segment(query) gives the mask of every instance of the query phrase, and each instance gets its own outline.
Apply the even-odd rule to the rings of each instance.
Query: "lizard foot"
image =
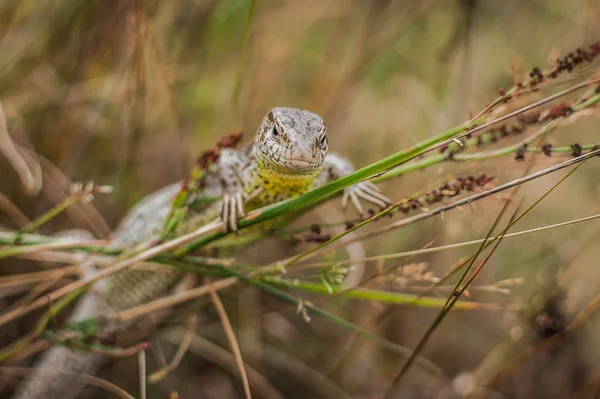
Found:
[[[221,215],[223,222],[223,231],[227,232],[229,228],[232,231],[237,231],[238,219],[245,216],[244,206],[247,201],[255,197],[261,190],[259,189],[250,194],[242,191],[237,191],[233,193],[223,195]]]
[[[222,199],[222,208],[221,215],[223,222],[223,228],[224,232],[227,232],[228,228],[232,231],[237,231],[237,226],[238,218],[245,216],[244,208],[244,204],[247,199],[247,195],[243,192],[238,192],[231,194],[225,194]]]
[[[383,209],[392,204],[392,201],[384,195],[376,185],[368,181],[363,181],[345,189],[342,201],[342,208],[346,209],[349,198],[362,218],[364,212],[359,200],[362,199],[370,203],[377,205]]]

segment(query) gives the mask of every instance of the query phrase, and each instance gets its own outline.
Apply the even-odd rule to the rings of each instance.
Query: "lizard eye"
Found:
[[[326,149],[327,147],[327,141],[326,137],[323,137],[320,142],[320,146],[322,149]]]
[[[273,137],[277,137],[279,134],[279,132],[276,126],[273,126],[272,131],[272,135]]]

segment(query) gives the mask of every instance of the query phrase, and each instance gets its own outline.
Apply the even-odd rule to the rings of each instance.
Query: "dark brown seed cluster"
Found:
[[[522,133],[525,129],[524,123],[518,121],[514,123],[498,125],[497,127],[493,127],[476,136],[476,140],[475,145],[479,147],[482,146],[486,143],[496,143],[499,139]],[[449,147],[448,145],[441,147],[439,151],[445,154],[447,160],[452,160],[455,153],[457,153],[463,150],[469,146],[467,142],[467,146],[456,148],[456,150],[448,151]],[[472,138],[472,135],[468,134],[464,138],[468,140]]]
[[[303,238],[307,242],[311,242],[322,243],[327,241],[331,239],[331,235],[327,234],[322,234],[322,230],[321,226],[317,224],[313,224],[310,228],[310,233]]]
[[[549,120],[557,119],[557,118],[569,116],[573,111],[570,105],[564,102],[562,103],[556,104],[549,107],[526,113],[521,114],[517,116],[517,120],[522,123],[528,125],[534,125],[541,122]]]
[[[570,156],[577,157],[582,155],[584,150],[582,146],[578,143],[574,143],[570,145],[571,151]],[[527,147],[528,146],[524,145],[516,151],[515,156],[515,160],[520,161],[524,159]],[[551,144],[547,143],[541,147],[541,152],[548,157],[552,157],[553,147]],[[596,145],[588,151],[593,152],[599,149],[600,145]]]
[[[398,209],[404,213],[406,213],[410,210],[422,209],[425,206],[441,202],[445,199],[456,197],[463,191],[472,191],[476,188],[483,188],[494,179],[494,177],[483,174],[479,176],[458,177],[452,182],[447,182],[435,189],[430,191],[419,197],[411,199],[407,199],[405,202],[398,206]]]
[[[523,161],[525,158],[525,153],[527,149],[527,144],[523,144],[515,153],[515,160],[518,161]]]
[[[198,158],[196,163],[200,167],[204,169],[211,165],[216,163],[220,154],[220,150],[226,148],[235,148],[240,142],[243,136],[243,132],[234,132],[224,137],[217,142],[216,147],[207,150],[202,153]]]
[[[495,143],[501,139],[520,134],[525,131],[526,127],[535,125],[542,122],[568,116],[573,112],[571,105],[564,102],[545,108],[518,115],[513,123],[498,125],[487,130],[477,136],[476,146],[481,146],[487,143]],[[461,151],[466,147],[459,148],[454,151],[447,151],[449,147],[445,146],[439,150],[446,153],[446,158],[450,160],[456,152]],[[472,138],[468,134],[467,139]]]
[[[571,155],[575,157],[577,157],[581,155],[582,153],[582,148],[580,144],[576,143],[572,144],[570,146],[572,150]]]
[[[549,157],[551,156],[552,152],[552,145],[549,143],[547,143],[543,145],[541,151],[542,149],[543,154]]]
[[[198,166],[204,169],[208,167],[209,165],[214,164],[217,162],[220,152],[218,148],[214,148],[205,151],[201,153],[196,162]]]
[[[524,82],[519,82],[516,86],[517,91],[510,95],[506,95],[506,91],[503,87],[499,90],[499,94],[504,97],[502,102],[505,103],[512,99],[515,96],[519,96],[521,91],[526,88],[536,91],[538,90],[537,86],[544,81],[557,78],[561,74],[565,72],[570,73],[583,63],[590,62],[600,53],[600,40],[591,45],[586,49],[578,48],[574,51],[569,53],[561,58],[557,59],[554,66],[544,71],[537,67],[533,68],[529,74],[529,80]]]
[[[224,137],[217,142],[217,148],[221,149],[226,148],[235,148],[240,143],[244,133],[242,132],[234,132]]]
[[[304,239],[306,242],[310,242],[321,243],[328,241],[331,239],[331,235],[327,234],[316,234],[312,233],[305,236]]]
[[[314,224],[310,226],[309,231],[306,235],[300,237],[295,235],[289,237],[288,242],[293,245],[301,244],[299,243],[303,242],[309,242],[322,243],[327,241],[331,239],[331,234],[323,234],[322,227],[318,224]]]
[[[530,73],[529,72],[529,76],[531,79],[531,85],[535,85],[540,83],[544,81],[544,75],[541,70],[537,67],[534,67]]]
[[[498,125],[497,127],[487,130],[484,134],[477,137],[477,145],[480,146],[485,143],[485,136],[489,137],[488,138],[488,142],[494,143],[498,141],[499,139],[508,137],[513,135],[517,135],[521,133],[525,130],[525,123],[519,120],[514,123]]]
[[[598,54],[598,50],[600,47],[600,43],[596,43],[589,47],[587,51],[580,48],[578,48],[573,52],[569,53],[565,56],[557,60],[554,70],[549,73],[549,77],[553,78],[557,77],[559,73],[566,71],[570,74],[574,69],[574,68],[580,64],[585,61],[589,62]]]
[[[572,107],[568,104],[563,102],[563,103],[556,104],[550,107],[545,109],[541,112],[537,122],[541,122],[549,119],[551,120],[556,119],[560,117],[567,117],[573,113]]]
[[[309,233],[303,236],[299,236],[293,235],[288,238],[288,243],[292,245],[297,245],[303,242],[323,243],[331,239],[331,235],[327,234]]]
[[[545,77],[552,79],[556,78],[559,75],[564,72],[571,73],[576,67],[585,62],[591,62],[600,52],[600,41],[594,43],[585,50],[581,48],[578,48],[574,51],[569,53],[556,61],[555,66],[544,75],[538,68],[534,68],[530,74],[531,80],[531,85],[534,86],[544,81]]]

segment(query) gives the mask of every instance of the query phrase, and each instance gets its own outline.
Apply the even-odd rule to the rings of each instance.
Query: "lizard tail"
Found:
[[[48,350],[25,380],[18,387],[12,399],[62,399],[83,398],[80,394],[85,388],[85,380],[81,375],[94,375],[107,359],[103,354],[75,350],[67,347],[55,346]],[[115,310],[114,303],[112,307],[106,302],[111,300],[119,306],[127,307],[134,306],[152,298],[156,294],[155,290],[159,290],[173,281],[173,277],[165,279],[162,273],[143,272],[134,270],[117,273],[113,276],[113,291],[110,291],[104,280],[97,283],[83,295],[69,319],[70,323],[109,314]],[[113,238],[114,243],[120,246],[133,246],[150,239],[159,232],[170,209],[170,202],[182,183],[176,183],[147,198],[134,208],[115,231]],[[94,275],[93,262],[82,259],[81,270],[84,276]],[[93,239],[77,231],[65,232],[65,236],[83,239]],[[152,285],[155,280],[157,284],[163,284],[156,288]],[[119,327],[126,327],[122,322]]]
[[[23,382],[13,396],[13,399],[74,399],[85,387],[85,381],[81,378],[82,374],[89,375],[94,374],[102,365],[104,361],[104,356],[98,353],[84,352],[65,347],[56,346],[47,351],[33,371]]]
[[[85,382],[81,374],[92,375],[103,365],[106,357],[102,354],[82,351],[62,346],[54,346],[45,352],[33,370],[20,385],[11,399],[73,399],[84,389]],[[71,322],[77,321],[92,317],[106,311],[107,304],[97,295],[89,291],[77,305],[70,319]]]

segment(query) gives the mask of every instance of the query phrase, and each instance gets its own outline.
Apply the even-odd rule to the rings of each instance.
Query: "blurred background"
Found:
[[[328,127],[330,149],[363,166],[467,120],[535,67],[548,67],[558,57],[599,39],[598,1],[583,0],[457,1],[323,0],[183,0],[170,2],[151,0],[3,0],[0,4],[0,98],[12,140],[31,166],[35,182],[44,174],[40,193],[28,194],[7,157],[0,157],[0,226],[16,230],[24,217],[32,219],[67,197],[69,181],[90,181],[115,187],[111,195],[98,195],[93,204],[79,205],[41,228],[44,235],[72,227],[88,229],[98,238],[106,238],[124,214],[144,196],[185,176],[196,157],[225,134],[241,130],[249,142],[266,111],[275,106],[306,108],[323,116]],[[600,287],[597,270],[599,226],[591,222],[505,240],[474,284],[484,288],[471,292],[471,300],[500,304],[499,310],[454,310],[438,328],[421,354],[442,370],[434,375],[415,365],[407,375],[395,398],[449,398],[481,381],[491,381],[479,397],[518,398],[600,398],[597,321],[592,312],[586,325],[551,349],[540,349],[499,375],[498,369],[547,337],[561,331],[577,313],[587,308]],[[239,335],[245,359],[261,377],[250,380],[257,398],[381,398],[406,359],[318,317],[306,324],[294,309],[252,288],[230,290],[222,295]],[[186,354],[178,368],[157,384],[149,386],[148,398],[167,398],[173,389],[182,398],[243,398],[240,380],[220,324],[208,302],[198,333],[199,339]],[[377,255],[465,241],[485,236],[504,202],[501,195],[364,242],[366,255]],[[322,308],[412,350],[437,314],[437,310],[339,298],[319,301]],[[568,158],[567,154],[553,157],[527,156],[528,162],[516,162],[513,155],[469,163],[443,163],[387,181],[379,186],[394,200],[434,187],[453,176],[490,175],[499,184]],[[515,226],[519,230],[575,219],[598,212],[597,161],[587,162]],[[599,143],[597,115],[558,129],[547,141],[556,146]],[[402,264],[439,278],[474,246],[401,260]],[[138,383],[136,359],[123,359],[103,370],[104,377],[136,395]],[[273,240],[269,257],[255,245],[238,257],[248,263],[267,264],[315,244],[294,246]],[[336,198],[303,218],[298,224],[356,219],[352,209],[343,212]],[[524,209],[563,177],[561,173],[522,186],[519,199]],[[0,329],[0,347],[30,331],[40,313],[34,313]],[[156,337],[169,359],[182,339],[181,320],[172,320],[165,333]],[[39,270],[43,266],[31,261],[2,261],[0,274]],[[380,284],[390,290],[417,292],[424,282],[386,283]],[[21,293],[12,291],[0,297],[0,308],[14,303]],[[515,278],[502,289],[484,289]],[[574,73],[569,84],[590,76]],[[510,310],[513,304],[523,305],[524,313]],[[3,386],[2,397],[9,392],[14,381]],[[430,295],[443,297],[450,292],[441,290]],[[315,299],[312,294],[298,293],[305,300]]]

